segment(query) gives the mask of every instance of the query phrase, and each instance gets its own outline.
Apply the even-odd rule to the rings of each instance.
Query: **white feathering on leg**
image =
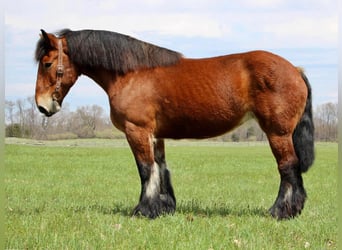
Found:
[[[148,198],[152,198],[159,194],[160,192],[160,181],[159,168],[156,162],[155,161],[151,170],[151,175],[149,181],[147,185],[146,191],[146,195]]]

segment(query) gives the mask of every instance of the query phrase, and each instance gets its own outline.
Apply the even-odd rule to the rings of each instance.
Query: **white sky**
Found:
[[[178,51],[187,57],[207,57],[257,49],[265,49],[276,53],[288,59],[294,64],[305,68],[313,89],[314,105],[329,102],[337,102],[338,26],[337,0],[239,0],[235,1],[203,0],[144,0],[140,1],[126,0],[71,0],[46,1],[36,0],[6,1],[5,6],[5,47],[6,51],[5,68],[6,89],[5,96],[6,100],[14,100],[34,95],[37,66],[33,60],[33,56],[40,29],[52,32],[63,28],[80,29],[100,29],[120,32],[154,44]],[[108,110],[107,96],[94,82],[82,76],[75,85],[65,100],[73,107],[97,104]]]

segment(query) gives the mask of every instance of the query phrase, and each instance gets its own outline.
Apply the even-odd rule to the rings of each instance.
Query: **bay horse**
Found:
[[[277,198],[269,211],[272,216],[278,219],[292,218],[301,213],[306,197],[306,192],[303,185],[302,173],[307,171],[314,161],[314,150],[311,88],[308,80],[302,69],[296,67],[280,56],[264,51],[257,51],[200,59],[190,59],[177,52],[156,46],[119,33],[95,30],[73,31],[66,29],[53,34],[41,30],[41,36],[36,46],[35,57],[38,64],[35,98],[38,109],[47,116],[51,116],[60,110],[64,98],[81,74],[91,77],[107,94],[110,106],[110,117],[115,127],[124,132],[135,159],[141,181],[141,192],[139,202],[132,214],[153,218],[169,213],[174,213],[176,208],[176,200],[165,158],[164,139],[197,138],[197,139],[215,137],[230,131],[250,118],[254,118],[266,134],[280,173],[280,186]]]

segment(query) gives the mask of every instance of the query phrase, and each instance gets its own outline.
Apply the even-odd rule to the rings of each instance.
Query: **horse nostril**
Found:
[[[47,111],[44,107],[40,106],[38,106],[39,111],[45,115],[47,116],[51,116],[50,112]]]

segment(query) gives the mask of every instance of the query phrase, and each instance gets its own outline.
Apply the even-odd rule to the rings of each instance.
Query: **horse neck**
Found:
[[[81,74],[85,75],[92,79],[93,80],[102,88],[108,93],[108,92],[110,85],[114,83],[116,79],[117,75],[115,72],[107,71],[109,70],[99,69],[81,69]]]

